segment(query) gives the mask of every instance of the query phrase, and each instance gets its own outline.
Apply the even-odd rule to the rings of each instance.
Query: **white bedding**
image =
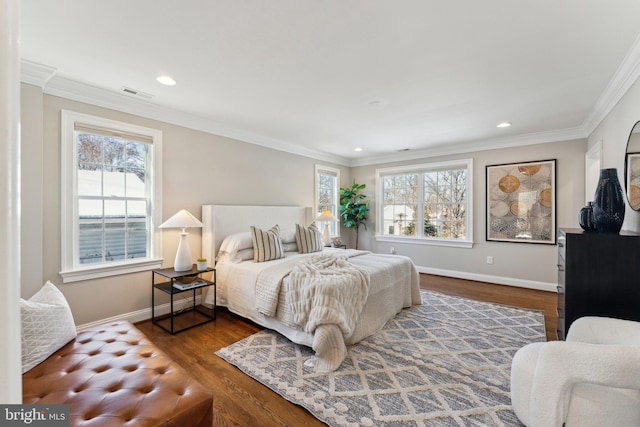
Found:
[[[358,322],[350,336],[345,338],[345,345],[356,343],[379,330],[404,307],[422,303],[419,288],[419,276],[410,258],[396,255],[382,255],[361,251],[325,248],[324,251],[349,256],[349,262],[366,270],[370,276],[370,287],[368,296]],[[256,296],[256,283],[262,272],[284,263],[292,263],[292,260],[317,255],[317,253],[303,254],[287,252],[284,258],[263,263],[248,261],[238,263],[224,262],[216,264],[217,304],[226,307],[232,312],[237,314],[267,328],[276,330],[292,341],[310,347],[314,347],[314,337],[295,326],[290,308],[286,306],[286,299],[283,294],[284,290],[280,290],[275,316],[267,316],[259,311]],[[212,305],[213,292],[208,292],[203,300],[205,305]]]

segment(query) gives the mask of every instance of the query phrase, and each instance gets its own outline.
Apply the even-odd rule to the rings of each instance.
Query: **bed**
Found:
[[[379,330],[403,308],[421,303],[418,273],[410,259],[402,256],[377,254],[350,249],[322,248],[320,252],[299,253],[295,244],[297,232],[313,222],[312,208],[307,207],[202,205],[203,232],[202,237],[202,253],[212,267],[215,259],[217,292],[207,292],[203,297],[203,304],[211,306],[215,297],[217,305],[226,307],[232,312],[269,329],[275,330],[293,342],[313,348],[316,357],[306,363],[318,372],[336,370],[346,355],[346,346],[356,343]],[[337,321],[338,325],[331,325],[311,328],[308,323],[300,323],[300,305],[291,295],[301,296],[296,280],[302,272],[316,269],[325,264],[340,271],[333,276],[322,273],[322,277],[329,277],[342,282],[342,272],[361,279],[357,286],[344,284],[342,288],[346,293],[362,291],[367,293],[355,303],[346,303],[344,317],[355,316],[353,323]],[[252,225],[259,230],[271,229],[277,223],[284,257],[264,262],[253,262],[255,252],[246,239]],[[304,295],[303,304],[314,304]],[[311,308],[312,312],[323,310]]]

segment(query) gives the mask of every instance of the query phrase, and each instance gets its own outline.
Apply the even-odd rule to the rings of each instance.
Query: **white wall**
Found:
[[[151,307],[151,272],[146,272],[65,284],[61,281],[60,230],[61,169],[60,113],[62,109],[84,113],[158,129],[163,132],[163,220],[184,208],[201,218],[201,204],[245,204],[313,206],[315,164],[320,163],[341,169],[341,185],[346,186],[350,181],[350,173],[348,168],[274,150],[190,129],[49,95],[43,95],[39,87],[22,84],[22,117],[24,126],[31,128],[22,146],[28,147],[22,161],[24,170],[36,169],[33,174],[25,177],[23,187],[29,187],[30,195],[23,203],[23,208],[30,211],[34,226],[23,234],[25,253],[35,253],[35,267],[22,282],[22,296],[27,298],[34,294],[46,280],[50,280],[60,288],[70,303],[76,323],[81,325],[129,313],[145,314]],[[164,266],[172,266],[179,238],[179,230],[164,230],[163,234]],[[200,252],[200,230],[190,230],[189,239],[192,254],[195,258]],[[166,302],[163,295],[156,293],[160,303]]]
[[[412,163],[425,163],[473,157],[474,161],[474,191],[473,195],[474,229],[474,244],[472,249],[384,242],[376,242],[374,229],[376,208],[375,169],[409,163],[407,162],[352,168],[352,175],[356,182],[367,184],[366,193],[371,201],[367,233],[362,228],[360,233],[361,248],[388,254],[391,246],[395,247],[398,254],[409,256],[422,271],[492,282],[554,291],[557,283],[557,246],[541,244],[486,242],[486,197],[485,166],[490,165],[552,159],[556,159],[557,213],[557,228],[578,227],[577,217],[580,209],[584,204],[584,154],[586,150],[586,140],[569,141],[471,153],[427,159],[415,159]],[[486,262],[487,255],[494,257],[494,264],[489,266]]]
[[[635,123],[640,120],[640,82],[636,81],[607,116],[596,128],[588,138],[589,148],[601,141],[603,149],[602,168],[617,168],[621,186],[625,188],[624,173],[624,166],[626,146],[629,135]],[[627,230],[640,232],[640,213],[631,210],[627,202],[623,230]]]

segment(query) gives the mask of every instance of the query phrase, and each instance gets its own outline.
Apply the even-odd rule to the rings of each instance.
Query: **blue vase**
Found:
[[[614,168],[610,169],[601,169],[593,203],[593,216],[596,227],[599,232],[608,233],[618,233],[622,226],[625,213],[625,202],[623,192],[617,176],[617,169]]]
[[[588,202],[588,204],[581,209],[579,213],[579,226],[586,231],[593,231],[597,230],[594,220],[593,211],[593,202]]]

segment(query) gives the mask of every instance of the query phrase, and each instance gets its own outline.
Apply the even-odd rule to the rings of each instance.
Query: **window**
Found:
[[[69,282],[145,270],[160,266],[160,239],[155,233],[161,210],[161,132],[156,130],[72,112],[62,111],[62,272],[63,282]]]
[[[339,205],[339,193],[340,171],[337,169],[325,166],[316,165],[316,217],[326,210],[330,211],[339,220],[338,203]],[[329,222],[329,228],[330,236],[339,236],[339,222]],[[319,224],[321,231],[324,227],[324,224]]]
[[[377,175],[378,200],[383,201],[379,205],[376,235],[378,240],[395,240],[421,243],[471,247],[473,238],[472,227],[472,159],[457,161],[379,169],[376,171]]]

